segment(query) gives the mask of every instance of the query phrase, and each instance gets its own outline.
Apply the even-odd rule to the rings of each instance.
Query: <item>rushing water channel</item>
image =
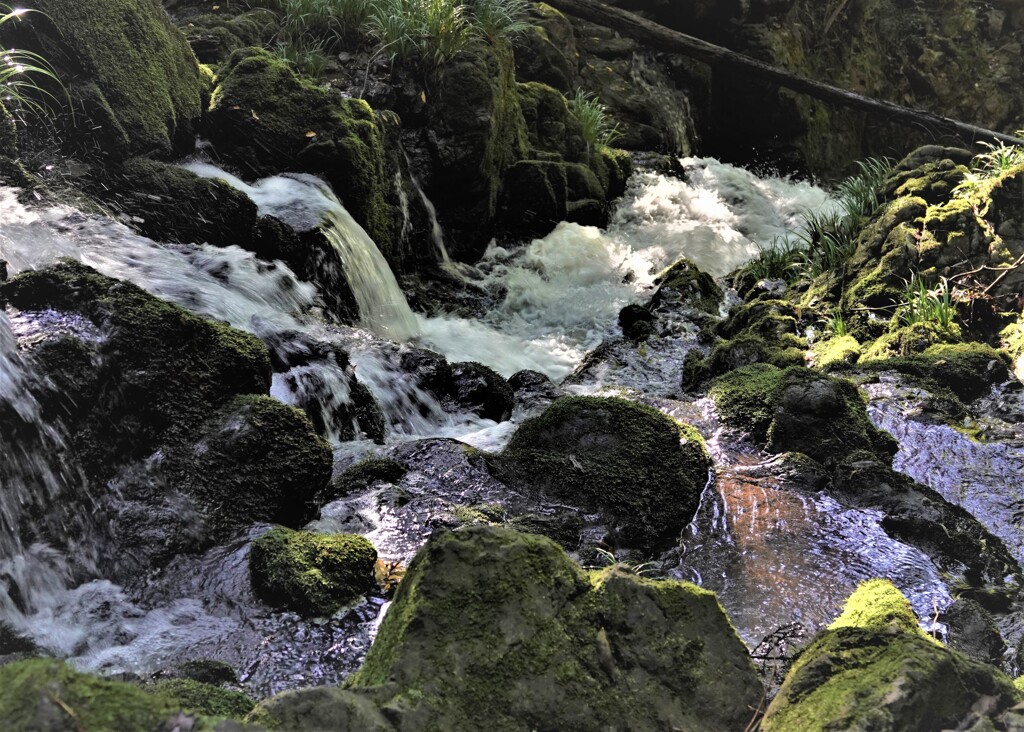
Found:
[[[683,255],[718,277],[734,269],[792,225],[800,213],[833,205],[823,191],[806,183],[763,177],[708,159],[689,159],[685,181],[647,173],[636,174],[607,231],[563,222],[548,236],[514,249],[492,245],[478,264],[461,273],[486,291],[504,293],[498,306],[476,318],[413,313],[376,246],[321,182],[306,176],[280,176],[248,184],[202,162],[188,165],[198,174],[219,177],[247,193],[261,209],[301,229],[323,221],[328,239],[338,251],[361,312],[361,327],[333,326],[317,316],[318,292],[279,262],[265,263],[238,247],[160,245],[108,220],[60,207],[29,208],[18,201],[15,190],[0,188],[0,255],[15,273],[71,256],[111,276],[130,280],[161,298],[256,334],[272,348],[287,348],[296,338],[334,343],[348,351],[360,377],[381,404],[390,428],[385,449],[413,465],[400,487],[412,500],[393,506],[380,491],[328,505],[313,529],[359,531],[373,538],[383,558],[408,560],[454,497],[501,502],[500,484],[474,471],[441,438],[455,438],[490,451],[502,448],[518,423],[544,405],[519,407],[511,422],[497,424],[468,413],[448,413],[400,367],[406,343],[439,351],[451,361],[481,361],[507,377],[522,369],[538,370],[558,382],[574,370],[589,351],[617,333],[616,316],[623,306],[649,296],[656,273]],[[680,366],[697,328],[683,321],[641,355],[633,351],[576,376],[568,389],[584,394],[628,389],[633,395],[695,425],[710,439],[719,473],[680,544],[657,562],[663,574],[699,582],[717,591],[742,636],[752,644],[779,625],[799,621],[812,630],[828,622],[859,579],[886,575],[908,594],[922,618],[951,600],[929,558],[885,536],[875,512],[845,508],[820,493],[790,484],[746,448],[721,437],[708,404],[686,402],[678,393]],[[46,585],[28,601],[12,602],[10,588],[0,583],[0,619],[48,650],[90,670],[149,672],[184,658],[218,658],[239,667],[243,681],[260,694],[312,683],[335,683],[356,668],[372,636],[384,600],[370,599],[327,620],[307,621],[263,607],[251,593],[245,559],[249,541],[264,528],[255,526],[248,534],[199,556],[180,557],[143,587],[121,588],[81,565],[72,576],[52,550],[4,540],[0,578],[31,587],[25,568],[48,569]],[[45,498],[76,475],[53,458],[60,427],[44,423],[23,389],[28,374],[16,346],[40,327],[76,328],[75,318],[53,313],[48,322],[0,312],[0,416],[18,421],[17,444],[0,444],[5,492],[0,503],[5,528],[14,525],[17,506]],[[348,402],[345,373],[334,363],[320,362],[274,376],[272,395],[290,404]],[[339,468],[376,448],[366,440],[344,443],[333,433]],[[435,245],[443,252],[443,233],[434,231]]]

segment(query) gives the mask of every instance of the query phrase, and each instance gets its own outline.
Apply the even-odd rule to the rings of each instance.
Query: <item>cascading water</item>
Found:
[[[412,314],[378,249],[319,180],[305,176],[274,177],[251,185],[205,163],[188,164],[198,174],[224,179],[253,198],[262,214],[271,214],[301,230],[320,225],[341,257],[366,330],[326,325],[314,315],[318,292],[279,262],[267,263],[236,247],[160,245],[111,222],[63,208],[26,209],[9,190],[0,189],[0,252],[15,272],[48,264],[61,255],[76,258],[108,275],[132,281],[160,297],[258,335],[288,363],[287,352],[317,341],[342,347],[387,415],[390,446],[424,465],[403,483],[404,499],[390,503],[383,494],[325,505],[322,528],[356,528],[375,537],[382,557],[404,558],[424,541],[431,515],[472,494],[482,501],[500,501],[499,484],[459,474],[466,454],[446,441],[408,442],[411,438],[452,437],[492,450],[500,449],[516,426],[448,412],[400,367],[406,341],[442,352],[450,361],[477,360],[507,375],[527,367],[559,380],[578,366],[587,352],[617,332],[616,315],[623,306],[649,295],[656,273],[683,255],[714,275],[730,272],[791,225],[802,211],[830,206],[826,193],[807,184],[758,177],[712,160],[686,159],[687,181],[637,174],[608,231],[568,224],[518,250],[491,247],[477,268],[475,285],[503,295],[500,306],[476,318]],[[47,647],[89,668],[146,672],[183,657],[218,657],[243,670],[243,680],[261,694],[308,683],[335,683],[354,668],[366,646],[379,603],[366,603],[320,625],[266,610],[249,594],[244,556],[250,535],[196,557],[181,557],[135,596],[100,578],[71,588],[20,627],[39,641],[59,637]],[[904,548],[878,530],[877,517],[846,511],[822,499],[788,497],[786,501],[815,506],[802,512],[808,526],[842,519],[851,530],[831,545],[809,530],[792,541],[792,554],[813,552],[820,562],[790,566],[762,540],[741,566],[714,559],[762,530],[784,531],[793,516],[778,514],[774,525],[749,528],[733,512],[697,532],[687,544],[701,543],[707,561],[697,567],[688,557],[665,556],[665,569],[716,586],[712,572],[742,571],[750,578],[789,573],[795,589],[820,583],[824,566],[840,588],[868,574],[901,571]],[[663,399],[678,391],[678,361],[692,342],[681,336],[670,355],[655,350],[632,363],[584,373],[573,390],[594,393],[626,386]],[[347,378],[340,364],[330,359],[298,365],[275,375],[272,394],[289,403],[348,401]],[[725,578],[718,582],[743,634],[752,641],[768,622],[783,622],[787,612],[831,612],[812,597],[793,597],[771,606],[771,620],[757,617],[765,596],[729,590],[754,586]],[[922,607],[945,592],[936,576],[903,572],[901,584]],[[724,481],[721,499],[705,501],[706,509],[760,513],[768,497],[744,504]],[[0,379],[19,379],[13,335],[7,335]],[[334,445],[342,465],[371,446],[359,441]],[[656,405],[669,413],[686,405],[666,399]],[[736,457],[724,450],[718,456],[723,465]],[[0,622],[14,613],[0,607]]]

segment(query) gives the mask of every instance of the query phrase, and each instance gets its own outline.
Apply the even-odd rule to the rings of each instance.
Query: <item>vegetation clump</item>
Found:
[[[250,548],[249,565],[254,589],[263,600],[276,607],[284,607],[306,616],[328,616],[369,590],[373,584],[377,551],[365,537],[348,534],[326,535],[277,527],[257,539]]]
[[[240,719],[250,712],[255,705],[255,701],[244,693],[223,688],[216,685],[183,678],[184,679],[168,679],[159,681],[148,688],[190,712],[216,718],[229,718]]]

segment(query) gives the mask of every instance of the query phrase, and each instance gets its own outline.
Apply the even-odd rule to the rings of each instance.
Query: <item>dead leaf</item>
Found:
[[[316,136],[318,134],[314,131],[308,131],[304,134],[306,138],[311,138]]]

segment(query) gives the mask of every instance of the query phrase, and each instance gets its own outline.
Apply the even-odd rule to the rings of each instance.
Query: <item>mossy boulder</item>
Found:
[[[0,298],[25,311],[53,310],[81,315],[106,334],[102,340],[62,338],[40,353],[38,361],[57,383],[80,392],[45,395],[42,400],[69,421],[75,449],[88,475],[107,479],[118,465],[150,454],[160,443],[182,438],[238,393],[266,393],[270,384],[270,365],[266,347],[252,335],[204,319],[149,294],[132,284],[107,277],[80,263],[64,261],[45,269],[25,272],[0,285]],[[80,409],[83,404],[95,404],[93,409]]]
[[[256,539],[250,550],[249,564],[253,587],[259,597],[272,606],[286,608],[307,616],[328,616],[369,590],[373,583],[373,572],[378,553],[365,537],[348,534],[324,535],[278,527]]]
[[[247,195],[221,181],[202,177],[180,167],[143,158],[133,158],[103,180],[105,191],[98,195],[131,217],[132,226],[154,241],[177,243],[207,243],[217,246],[235,245],[250,250],[257,219],[257,207]]]
[[[650,304],[655,308],[672,303],[679,303],[716,315],[725,294],[711,276],[703,272],[692,262],[684,258],[676,262],[658,276],[655,282],[658,286]]]
[[[239,168],[246,176],[259,177],[284,171],[296,171],[323,175],[354,218],[362,225],[384,252],[397,238],[399,213],[386,169],[380,124],[370,106],[363,100],[343,97],[338,91],[321,88],[295,74],[288,63],[261,49],[248,48],[235,51],[219,69],[205,130],[219,157]]]
[[[1005,381],[1009,375],[1010,360],[1005,352],[997,350],[986,344],[974,342],[960,343],[938,343],[925,348],[922,352],[898,357],[885,358],[864,354],[857,367],[875,370],[893,370],[918,379],[926,384],[948,389],[965,402],[974,400],[989,392],[992,385]]]
[[[168,699],[183,710],[215,718],[229,718],[240,719],[250,712],[256,703],[252,698],[241,692],[223,688],[217,685],[197,681],[190,679],[166,679],[158,682],[147,688]]]
[[[200,426],[197,438],[170,452],[167,471],[173,476],[176,487],[196,497],[210,509],[219,534],[257,522],[275,522],[296,526],[312,517],[315,511],[314,500],[324,489],[331,477],[332,453],[329,444],[315,432],[304,412],[264,395],[242,395],[232,400]]]
[[[556,400],[540,415],[523,422],[502,454],[488,458],[494,475],[511,487],[603,512],[616,533],[612,543],[645,547],[672,539],[692,519],[712,465],[701,436],[694,428],[677,422],[650,407],[618,398],[586,397],[564,397]]]
[[[588,575],[551,540],[496,527],[475,526],[433,537],[412,562],[363,667],[349,679],[348,689],[376,698],[397,730],[501,729],[506,730],[627,729],[638,730],[685,729],[722,730],[742,728],[762,692],[745,649],[712,593],[681,581],[651,582],[614,568]],[[271,712],[275,702],[263,706]]]
[[[827,729],[891,731],[917,729],[953,729],[973,715],[994,717],[1013,705],[1020,696],[1009,679],[993,667],[976,662],[946,648],[921,631],[909,603],[887,580],[873,580],[863,583],[847,601],[841,616],[800,654],[761,723],[762,730],[793,732]]]
[[[744,332],[734,338],[715,343],[707,357],[702,357],[696,349],[688,352],[684,361],[682,384],[684,389],[692,391],[714,377],[753,365],[768,365],[776,368],[799,367],[807,361],[807,343],[793,334],[784,334],[778,338],[768,339],[751,332]]]
[[[364,490],[379,481],[393,483],[398,481],[409,471],[406,466],[390,458],[378,457],[369,457],[344,470],[332,483],[331,490],[333,495],[346,496]]]
[[[149,693],[138,687],[77,672],[61,661],[49,659],[34,659],[11,663],[0,667],[0,718],[8,732],[66,732],[70,730],[85,732],[148,732],[187,725],[195,731],[216,729],[211,720],[181,714],[182,704],[158,693]]]
[[[815,343],[813,349],[815,367],[826,370],[856,363],[863,353],[863,348],[856,338],[850,335],[835,337]]]
[[[775,452],[801,452],[824,464],[832,464],[835,460],[858,450],[869,451],[889,460],[896,452],[896,442],[887,434],[872,426],[856,386],[848,380],[831,377],[806,368],[796,367],[780,369],[763,363],[735,370],[714,380],[709,391],[724,423],[750,433],[754,440]]]
[[[59,0],[36,0],[31,4],[34,11],[19,22],[4,23],[0,35],[0,45],[28,50],[39,54],[50,64],[65,87],[75,111],[52,116],[54,123],[66,127],[65,139],[78,153],[107,156],[123,160],[136,154],[175,155],[191,151],[208,88],[197,61],[181,32],[174,27],[160,3],[129,0],[86,0],[70,3]],[[64,90],[57,90],[47,103],[59,105],[64,98]]]

